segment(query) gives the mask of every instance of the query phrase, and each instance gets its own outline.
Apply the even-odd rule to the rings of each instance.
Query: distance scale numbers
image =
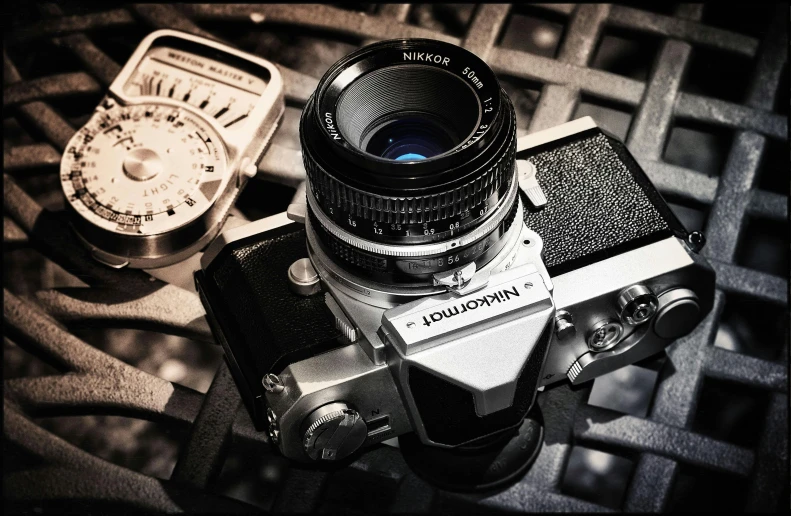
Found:
[[[161,233],[194,220],[211,205],[222,184],[226,165],[226,157],[217,133],[209,124],[183,109],[153,104],[120,106],[94,116],[70,141],[61,166],[61,180],[67,199],[80,214],[96,225],[112,231],[144,235]]]

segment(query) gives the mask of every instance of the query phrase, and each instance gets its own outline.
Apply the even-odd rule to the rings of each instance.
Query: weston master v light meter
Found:
[[[281,75],[271,63],[211,40],[171,30],[160,30],[145,38],[111,85],[107,95],[89,121],[71,138],[61,163],[61,183],[69,205],[76,213],[73,224],[98,261],[114,267],[154,268],[174,264],[201,250],[218,232],[248,178],[256,175],[256,164],[267,145],[284,110]]]

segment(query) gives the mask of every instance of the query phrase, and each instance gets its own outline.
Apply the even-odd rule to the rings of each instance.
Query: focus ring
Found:
[[[312,159],[305,157],[305,166],[310,184],[323,210],[328,213],[330,207],[335,208],[346,214],[373,222],[391,224],[418,224],[449,219],[460,215],[487,202],[490,197],[498,193],[501,198],[510,184],[513,174],[516,141],[512,132],[507,148],[495,164],[489,167],[471,181],[445,192],[433,194],[402,197],[384,196],[370,193],[348,186],[330,175]]]

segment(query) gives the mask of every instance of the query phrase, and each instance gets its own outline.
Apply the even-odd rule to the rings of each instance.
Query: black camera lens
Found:
[[[386,41],[365,47],[341,59],[327,71],[302,113],[300,135],[308,181],[308,212],[321,246],[344,265],[386,281],[426,278],[432,273],[490,258],[502,245],[498,236],[508,228],[516,201],[514,177],[515,121],[513,108],[490,67],[469,51],[447,43],[423,39]],[[472,233],[478,239],[473,242],[462,238]],[[434,245],[450,241],[453,248]]]

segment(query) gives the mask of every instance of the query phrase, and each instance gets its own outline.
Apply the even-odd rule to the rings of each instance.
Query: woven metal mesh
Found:
[[[720,494],[699,478],[710,477],[721,490],[733,486],[742,492],[737,509],[772,510],[788,501],[788,344],[783,335],[764,345],[779,352],[769,358],[713,345],[731,305],[761,311],[786,310],[789,272],[757,270],[744,257],[758,226],[778,224],[787,239],[787,112],[788,5],[779,5],[759,31],[747,34],[704,23],[706,6],[682,4],[662,13],[616,5],[484,5],[437,8],[406,4],[345,8],[311,5],[143,5],[97,10],[97,5],[86,8],[41,5],[33,15],[22,9],[4,43],[4,249],[32,247],[92,288],[30,292],[21,297],[5,290],[4,317],[8,339],[46,360],[63,374],[5,380],[4,435],[7,445],[33,460],[37,468],[6,467],[4,486],[8,502],[23,507],[73,500],[83,503],[117,503],[157,510],[244,510],[256,508],[218,494],[234,494],[224,475],[237,466],[232,455],[247,457],[261,473],[254,498],[259,508],[276,511],[344,510],[402,512],[448,510],[610,510],[651,511],[677,507],[697,489],[704,505]],[[669,348],[647,416],[624,415],[588,404],[589,386],[574,390],[565,384],[543,392],[540,402],[547,422],[547,440],[535,465],[518,484],[492,495],[459,495],[436,490],[412,474],[395,448],[372,449],[344,469],[330,470],[292,465],[268,451],[266,436],[253,430],[224,364],[205,395],[138,370],[84,343],[62,325],[85,324],[152,329],[205,342],[212,342],[197,296],[132,270],[112,270],[96,264],[74,238],[60,214],[41,206],[58,205],[42,177],[55,177],[61,151],[143,34],[156,28],[173,28],[221,39],[277,62],[284,75],[288,112],[272,148],[259,164],[259,179],[293,187],[301,181],[295,120],[325,67],[355,47],[377,40],[404,37],[429,37],[461,44],[489,62],[515,98],[522,133],[545,129],[574,118],[583,103],[614,105],[632,114],[624,132],[628,146],[661,192],[679,203],[700,206],[709,213],[702,226],[708,241],[704,253],[718,274],[714,309],[698,329]],[[150,420],[182,432],[185,437],[171,479],[159,480],[100,460],[42,429],[32,417],[106,413]],[[698,414],[712,409],[708,393],[713,381],[764,400],[752,440],[731,442],[700,425]],[[623,495],[613,503],[593,501],[568,489],[567,480],[577,450],[585,448],[628,459],[632,465],[623,476]],[[685,74],[697,52],[714,51],[749,64],[742,98],[736,101],[685,90]],[[715,175],[683,167],[666,159],[673,131],[684,123],[732,135],[725,161]],[[657,49],[643,80],[593,66],[602,39],[613,30],[653,39]],[[562,35],[555,50],[543,54],[518,48],[523,35],[512,31],[526,8],[530,17],[551,19]],[[779,191],[759,188],[767,150],[780,144],[785,153],[770,173],[782,175]],[[442,25],[424,16],[428,11],[451,20]],[[45,60],[48,51],[70,58]],[[304,45],[290,51],[291,41]]]

